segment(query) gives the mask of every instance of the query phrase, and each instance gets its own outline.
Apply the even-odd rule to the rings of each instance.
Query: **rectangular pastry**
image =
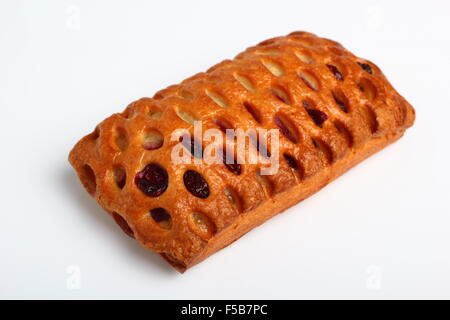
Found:
[[[148,249],[157,252],[174,267],[182,272],[229,244],[265,221],[309,196],[367,157],[398,139],[414,123],[415,112],[409,103],[397,93],[376,65],[353,55],[336,42],[304,32],[294,32],[286,36],[266,40],[236,56],[234,60],[226,60],[203,72],[158,92],[151,98],[143,98],[132,103],[121,113],[115,114],[100,123],[94,131],[80,140],[70,153],[69,159],[85,188],[112,217],[127,235],[134,238]],[[256,128],[280,132],[277,140],[270,139],[265,143],[250,135],[251,143],[245,146],[244,151],[255,150],[265,158],[277,160],[277,171],[271,174],[261,174],[267,163],[248,163],[239,159],[236,149],[230,152],[235,158],[229,161],[211,163],[203,160],[207,142],[191,136],[196,126],[200,120],[203,132],[214,129],[224,136],[222,142],[236,140],[236,136],[227,135],[227,131],[241,129],[246,132]],[[193,161],[181,163],[173,160],[174,149],[181,145]],[[173,133],[179,129],[185,129],[178,139],[173,139]],[[222,158],[228,160],[228,154],[223,148]]]

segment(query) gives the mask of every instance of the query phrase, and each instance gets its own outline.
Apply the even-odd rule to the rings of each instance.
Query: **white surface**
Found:
[[[1,169],[0,298],[328,298],[349,298],[450,297],[450,225],[449,186],[450,48],[448,39],[450,3],[445,1],[180,1],[10,1],[0,2],[0,37]],[[295,30],[306,30],[338,41],[356,54],[376,62],[396,87],[417,109],[417,122],[399,142],[372,157],[314,196],[275,218],[183,275],[176,273],[157,256],[148,252],[126,237],[113,222],[82,189],[67,161],[68,152],[78,139],[93,129],[97,123],[139,97],[150,96],[159,89],[177,82],[269,37],[286,34]],[[81,272],[81,288],[73,288],[66,283],[74,278],[73,269]]]

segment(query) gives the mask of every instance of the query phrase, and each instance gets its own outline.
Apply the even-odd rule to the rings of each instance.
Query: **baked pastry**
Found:
[[[241,53],[233,60],[226,60],[201,73],[156,93],[152,98],[143,98],[132,103],[122,113],[113,115],[98,125],[94,132],[81,139],[71,151],[69,159],[85,188],[114,219],[126,234],[138,240],[143,246],[158,253],[178,270],[182,272],[229,244],[268,219],[309,196],[370,155],[397,140],[414,121],[415,113],[410,104],[396,92],[375,64],[355,56],[343,48],[339,43],[304,32],[294,32],[286,36],[267,40]],[[201,161],[178,165],[171,160],[172,150],[180,141],[170,139],[173,131],[181,127],[193,131],[193,120],[201,120],[203,129],[249,129],[254,128],[279,129],[279,170],[273,175],[261,175],[262,164],[218,163],[209,164]],[[204,142],[181,138],[181,142],[192,154],[201,160]],[[271,143],[264,145],[257,142],[253,147],[260,151],[263,146],[270,151]]]

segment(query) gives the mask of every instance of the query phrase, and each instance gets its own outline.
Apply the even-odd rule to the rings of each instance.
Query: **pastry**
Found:
[[[271,217],[294,205],[317,191],[368,156],[397,140],[414,121],[415,113],[411,105],[397,93],[374,63],[354,56],[338,43],[306,32],[294,32],[288,35],[267,40],[244,51],[231,60],[226,60],[181,82],[158,92],[151,98],[143,98],[132,103],[121,113],[114,114],[99,124],[93,132],[80,140],[71,151],[69,159],[85,188],[112,217],[124,232],[150,250],[158,253],[179,271],[183,272],[234,241]],[[268,164],[233,161],[226,163],[206,163],[203,159],[206,143],[185,135],[173,140],[173,133],[180,128],[193,133],[195,121],[201,121],[202,130],[215,129],[223,134],[223,142],[236,139],[225,135],[227,130],[260,128],[279,132],[277,151],[279,165],[276,172],[268,175],[260,172]],[[266,144],[253,141],[245,150],[254,149],[267,158],[275,159],[273,139]],[[172,150],[180,145],[190,152],[191,163],[174,163]]]

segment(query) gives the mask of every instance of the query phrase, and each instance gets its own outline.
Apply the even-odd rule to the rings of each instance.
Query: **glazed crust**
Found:
[[[143,98],[130,104],[123,113],[112,115],[97,126],[94,132],[81,139],[71,151],[69,159],[86,189],[121,227],[124,232],[150,250],[157,252],[178,270],[182,272],[229,244],[268,219],[309,196],[370,155],[401,137],[406,129],[414,123],[415,111],[408,102],[396,92],[375,64],[355,56],[343,48],[339,43],[304,32],[293,32],[287,36],[270,39],[248,49],[232,60],[226,60],[201,73],[156,93],[152,98]],[[192,164],[178,164],[171,161],[172,148],[179,143],[170,139],[173,131],[181,127],[193,131],[193,119],[202,121],[203,129],[227,127],[246,130],[253,128],[280,129],[280,167],[276,175],[260,176],[261,164],[241,164],[241,173],[233,172],[223,164],[209,164],[200,161]],[[151,163],[160,165],[167,172],[168,180],[167,188],[159,196],[148,196],[137,187],[135,176]],[[188,191],[182,177],[188,169],[198,172],[207,182],[209,193],[207,197],[197,197]],[[158,139],[149,146],[142,142],[149,132]],[[150,212],[158,208],[164,208],[164,215],[156,219]]]

